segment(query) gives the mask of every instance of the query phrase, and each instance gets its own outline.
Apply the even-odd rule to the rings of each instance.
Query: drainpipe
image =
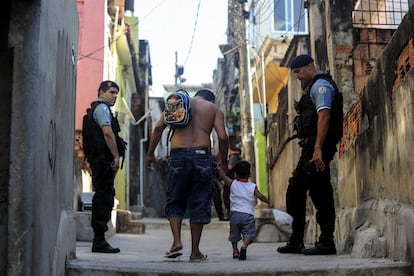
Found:
[[[148,109],[148,102],[149,101],[145,100],[145,107],[146,113],[137,121],[136,122],[134,116],[129,108],[128,104],[124,97],[122,97],[123,102],[126,107],[126,108],[131,119],[130,123],[134,125],[138,125],[143,121],[145,120],[144,127],[144,133],[143,138],[141,138],[139,143],[140,143],[140,175],[140,206],[144,208],[143,201],[143,183],[144,163],[145,155],[143,155],[144,147],[143,149],[143,144],[147,141],[148,135],[147,126],[147,122],[146,118],[151,115],[151,109]],[[148,87],[146,87],[146,95],[148,95]]]
[[[144,191],[144,184],[143,186],[144,180],[145,164],[144,159],[145,161],[144,148],[144,143],[146,143],[148,139],[148,128],[147,130],[148,125],[147,121],[145,118],[144,127],[144,134],[142,139],[140,139],[140,190],[140,207],[144,208],[144,194],[143,189]],[[150,110],[148,110],[148,85],[146,85],[145,92],[145,111],[147,112],[145,116],[149,115]]]
[[[144,209],[144,182],[145,162],[144,145],[148,140],[148,125],[147,120],[145,120],[144,125],[144,134],[142,139],[140,139],[140,207]],[[149,54],[148,47],[145,52],[146,54],[145,60],[147,65],[145,71],[145,94],[144,96],[146,117],[150,115],[150,111],[148,107],[149,103],[149,98],[148,100],[149,92],[149,85],[148,81],[149,75],[148,71],[149,65],[148,63],[149,59]]]

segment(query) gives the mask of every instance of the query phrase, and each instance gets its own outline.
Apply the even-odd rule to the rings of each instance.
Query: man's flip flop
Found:
[[[169,251],[165,253],[165,257],[168,258],[174,258],[178,257],[182,255],[182,252],[178,251]]]
[[[190,262],[202,262],[208,260],[208,256],[206,255],[202,255],[202,257],[200,258],[196,258],[194,259],[190,257]]]

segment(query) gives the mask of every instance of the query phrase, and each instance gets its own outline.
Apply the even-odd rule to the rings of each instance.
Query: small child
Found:
[[[220,177],[224,180],[225,184],[230,186],[230,227],[229,240],[232,244],[233,252],[233,258],[237,258],[240,260],[245,260],[247,247],[252,241],[256,234],[256,231],[254,215],[254,209],[256,202],[256,198],[268,204],[269,208],[273,207],[272,203],[259,191],[256,184],[248,181],[250,174],[251,167],[249,162],[245,160],[239,160],[234,167],[234,175],[236,179],[230,179],[226,174],[220,163],[217,167]],[[243,238],[243,242],[239,252],[237,243]]]

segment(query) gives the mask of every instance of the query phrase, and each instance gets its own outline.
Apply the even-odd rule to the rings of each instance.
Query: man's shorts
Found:
[[[188,206],[189,212],[190,222],[197,223],[209,223],[211,219],[211,201],[213,170],[213,161],[211,155],[210,149],[198,147],[196,148],[177,148],[171,149],[170,156],[168,161],[167,184],[167,201],[165,207],[165,211],[167,218],[178,217],[183,218]]]
[[[230,231],[228,240],[231,242],[237,242],[241,240],[243,238],[249,238],[253,239],[256,235],[255,220],[253,215],[247,213],[237,212],[232,211],[231,213],[230,220]]]

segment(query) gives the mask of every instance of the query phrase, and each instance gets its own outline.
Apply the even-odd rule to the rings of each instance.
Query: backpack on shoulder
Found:
[[[165,106],[164,121],[166,125],[177,127],[184,127],[190,122],[191,118],[191,110],[190,97],[187,91],[183,90],[184,89],[180,89],[175,92],[171,93],[167,98],[165,102]]]

